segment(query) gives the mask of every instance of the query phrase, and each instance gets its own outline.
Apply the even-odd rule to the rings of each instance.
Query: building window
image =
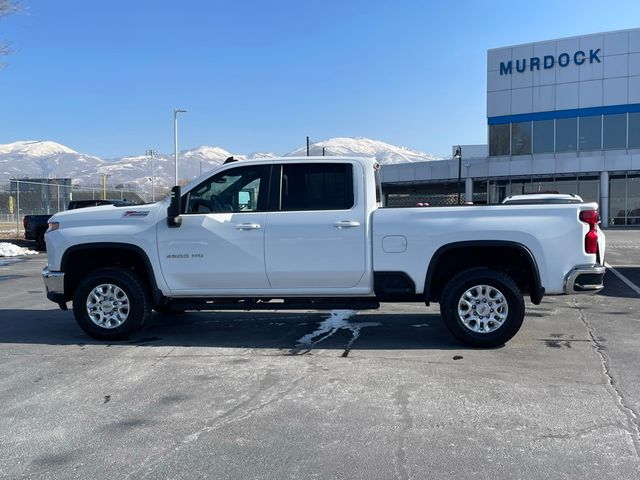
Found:
[[[627,113],[623,114],[605,115],[603,118],[603,149],[626,149],[627,131]]]
[[[562,194],[578,194],[578,181],[577,177],[555,177],[555,191]]]
[[[488,189],[487,202],[490,204],[496,204],[501,203],[504,198],[509,195],[511,191],[510,186],[510,180],[487,180],[488,185]]]
[[[640,225],[640,177],[636,175],[629,175],[627,178],[627,205],[628,211],[627,224],[634,225]]]
[[[542,121],[537,121],[533,122],[533,153],[550,153],[554,152],[554,120],[544,120]]]
[[[577,134],[577,118],[565,118],[556,120],[556,152],[576,152]]]
[[[491,125],[489,128],[489,134],[490,156],[501,156],[510,154],[510,124],[503,124],[501,125]]]
[[[628,211],[627,206],[626,176],[611,176],[609,184],[609,205],[610,225],[625,225],[627,222],[627,215]]]
[[[640,148],[640,112],[635,112],[633,113],[629,113],[628,134],[628,138],[629,148]]]
[[[509,186],[510,188],[506,195],[517,195],[529,193],[533,193],[533,189],[532,182],[531,178],[524,179],[516,179],[511,181]]]
[[[600,202],[599,193],[600,182],[599,178],[594,176],[594,177],[579,177],[578,193],[582,199],[586,202]]]
[[[522,155],[531,154],[532,126],[532,122],[511,123],[511,155]]]
[[[554,178],[542,178],[538,179],[533,179],[533,193],[556,193],[556,187],[555,183]]]
[[[588,116],[584,117],[579,117],[579,151],[590,151],[602,149],[601,141],[602,139],[602,116]]]
[[[640,225],[640,175],[616,175],[610,177],[609,190],[610,195],[609,200],[610,225]]]

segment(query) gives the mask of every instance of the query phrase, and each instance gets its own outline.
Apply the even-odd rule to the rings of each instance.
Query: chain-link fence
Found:
[[[458,204],[457,194],[403,194],[395,193],[386,195],[386,207],[404,207],[427,206],[453,206]],[[487,204],[487,193],[473,193],[473,204]],[[461,194],[461,202],[464,203],[472,200],[466,198],[465,194]]]
[[[23,229],[23,219],[25,215],[52,215],[60,211],[67,210],[71,201],[96,200],[115,200],[126,201],[132,204],[142,204],[152,200],[150,193],[143,191],[134,184],[82,186],[74,185],[70,179],[4,179],[0,178],[0,232],[7,232],[12,231],[20,235]],[[155,187],[154,196],[156,200],[160,199],[166,196],[168,189]]]

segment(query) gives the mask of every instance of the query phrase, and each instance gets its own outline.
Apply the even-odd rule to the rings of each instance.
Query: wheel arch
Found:
[[[531,250],[526,246],[520,243],[512,241],[488,240],[478,240],[476,241],[464,241],[450,243],[442,246],[434,253],[428,267],[425,280],[424,297],[426,302],[438,301],[447,282],[460,271],[469,268],[478,267],[497,268],[508,274],[509,266],[507,262],[515,259],[519,263],[515,266],[523,266],[527,268],[526,275],[516,275],[514,279],[521,289],[529,293],[532,303],[539,304],[544,296],[544,288],[541,283],[539,268]],[[502,256],[481,261],[477,258],[480,253],[489,256],[499,251]]]
[[[96,242],[71,246],[63,254],[60,266],[61,271],[65,272],[65,284],[64,289],[67,300],[71,299],[73,291],[84,275],[99,268],[114,267],[124,267],[138,274],[146,284],[154,304],[160,304],[164,303],[165,298],[157,283],[152,263],[144,250],[136,245],[117,242]]]

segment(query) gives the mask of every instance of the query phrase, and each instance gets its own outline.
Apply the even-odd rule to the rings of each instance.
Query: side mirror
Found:
[[[181,226],[182,220],[180,216],[181,210],[181,186],[174,186],[171,190],[170,203],[167,209],[167,223],[170,228],[176,228]]]

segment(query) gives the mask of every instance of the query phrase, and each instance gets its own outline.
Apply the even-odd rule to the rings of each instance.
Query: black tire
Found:
[[[38,250],[42,251],[46,251],[46,244],[45,237],[46,229],[40,229],[37,234],[36,239],[36,243]]]
[[[524,320],[525,308],[522,292],[511,278],[502,272],[483,268],[464,270],[451,279],[446,286],[440,301],[441,314],[448,329],[460,342],[474,347],[491,348],[501,346],[512,338],[519,330]],[[459,306],[462,311],[469,312],[463,319],[459,313]],[[469,305],[474,305],[468,310],[464,310]],[[469,292],[464,301],[462,297]]]
[[[82,330],[91,337],[100,340],[124,340],[141,328],[151,315],[151,304],[145,285],[137,275],[130,271],[122,268],[104,268],[91,273],[81,280],[74,293],[73,302],[73,308],[75,319]],[[106,317],[103,326],[93,321],[89,313],[88,301],[91,295],[94,301],[98,300],[98,295],[105,295],[105,304],[93,308],[93,316],[99,320]],[[102,285],[112,285],[112,289],[104,288],[94,294],[94,289]]]

